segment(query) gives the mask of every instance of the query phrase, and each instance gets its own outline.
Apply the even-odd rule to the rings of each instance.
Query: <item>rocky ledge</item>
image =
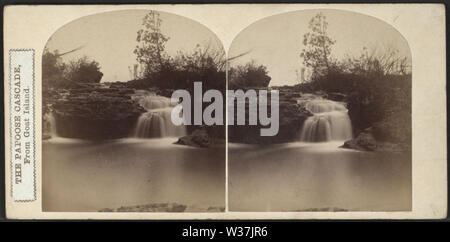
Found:
[[[127,137],[132,131],[137,119],[145,110],[130,98],[134,91],[133,89],[121,88],[107,88],[93,87],[91,88],[82,88],[65,90],[64,95],[59,95],[56,97],[46,97],[50,111],[53,115],[57,124],[56,127],[58,136],[72,138],[95,139],[109,139]],[[63,91],[59,90],[60,94]]]
[[[228,127],[229,142],[256,144],[268,144],[290,142],[298,139],[299,132],[301,129],[305,120],[312,115],[309,111],[305,109],[303,105],[297,103],[297,101],[303,94],[299,91],[294,90],[287,88],[277,88],[279,91],[279,132],[274,136],[261,136],[260,133],[261,129],[268,128],[261,125],[234,125]],[[268,105],[267,109],[270,113],[271,107],[271,103],[268,97]],[[249,113],[248,104],[246,108],[246,119]],[[237,120],[237,115],[235,111],[235,120]]]

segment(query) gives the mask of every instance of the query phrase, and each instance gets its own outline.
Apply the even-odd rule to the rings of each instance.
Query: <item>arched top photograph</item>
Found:
[[[392,25],[373,17],[355,12],[329,9],[312,9],[288,12],[263,18],[249,25],[234,38],[228,53],[228,85],[233,89],[255,89],[275,92],[278,99],[270,103],[279,109],[279,123],[276,136],[262,137],[256,128],[235,126],[228,127],[229,153],[229,184],[233,186],[229,194],[230,211],[411,211],[411,77],[412,58],[408,42]],[[250,147],[241,143],[248,143],[261,145]]]
[[[192,118],[178,108],[180,102],[171,97],[176,90],[183,90],[188,94],[193,94],[194,81],[200,83],[205,91],[212,89],[225,93],[226,81],[225,52],[220,41],[214,33],[202,24],[191,19],[167,12],[152,10],[120,10],[86,16],[72,21],[59,28],[46,43],[42,58],[42,128],[44,171],[43,210],[48,211],[186,212],[224,211],[225,167],[225,125],[208,126],[204,125],[189,126],[182,122],[176,124],[173,119],[190,122]],[[91,181],[88,188],[78,181]],[[211,184],[203,189],[199,189],[199,184]],[[74,192],[84,195],[72,198]],[[223,107],[219,106],[216,112],[223,112]],[[75,155],[77,166],[73,167]]]

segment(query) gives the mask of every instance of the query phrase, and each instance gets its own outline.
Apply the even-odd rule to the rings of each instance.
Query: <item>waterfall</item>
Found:
[[[176,104],[172,104],[169,98],[161,96],[158,96],[152,93],[145,91],[139,90],[141,91],[136,91],[136,95],[132,99],[137,100],[140,105],[148,111],[142,114],[138,119],[134,134],[135,137],[144,138],[173,137],[180,137],[186,135],[186,128],[184,125],[178,126],[173,124],[171,120],[171,114],[172,110]]]
[[[57,137],[58,137],[56,124],[56,120],[52,112],[49,113],[45,114],[45,118],[47,122],[48,128],[46,129],[48,130],[50,135],[52,138]]]
[[[348,140],[352,138],[352,128],[350,119],[348,115],[348,111],[343,103],[333,101],[319,98],[308,100],[302,100],[298,102],[301,103],[314,115],[305,119],[301,133],[300,140],[306,142],[321,142],[337,140]]]

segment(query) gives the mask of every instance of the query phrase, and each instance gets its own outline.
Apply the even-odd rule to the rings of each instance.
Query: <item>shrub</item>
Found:
[[[266,87],[269,85],[271,78],[268,74],[267,68],[262,65],[256,65],[253,61],[241,66],[234,67],[229,70],[229,84],[230,88],[235,89],[245,88],[252,87]]]

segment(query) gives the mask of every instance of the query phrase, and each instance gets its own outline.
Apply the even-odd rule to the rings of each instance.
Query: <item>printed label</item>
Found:
[[[11,161],[11,191],[14,201],[21,202],[33,201],[36,200],[35,167],[35,138],[34,127],[35,123],[34,110],[34,50],[30,49],[14,49],[9,51],[10,95],[10,117]]]

